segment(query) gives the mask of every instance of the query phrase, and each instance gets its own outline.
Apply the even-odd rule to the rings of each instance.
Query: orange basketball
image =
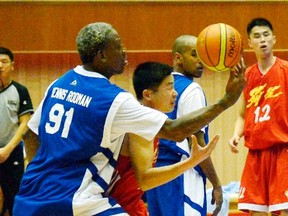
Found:
[[[243,48],[242,47],[242,41],[241,36],[237,30],[233,27],[229,25],[222,23],[213,24],[208,26],[200,32],[198,36],[196,48],[198,56],[203,64],[209,69],[213,71],[225,71],[234,66],[239,62],[241,57]]]

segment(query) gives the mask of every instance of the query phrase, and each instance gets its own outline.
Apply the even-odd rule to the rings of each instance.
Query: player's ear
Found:
[[[99,60],[104,61],[106,61],[105,52],[103,50],[99,50],[96,55],[95,57]]]
[[[15,65],[14,61],[12,61],[11,66],[12,72],[14,69],[14,65]]]
[[[182,56],[180,53],[176,52],[174,55],[174,61],[177,62],[181,62]]]
[[[273,35],[273,44],[277,43],[276,42],[276,37],[277,36]]]
[[[143,99],[149,101],[151,100],[152,96],[151,92],[152,94],[152,91],[151,90],[145,89],[144,89],[142,93]]]
[[[249,47],[251,47],[252,49],[251,41],[249,37],[248,38],[248,43]]]

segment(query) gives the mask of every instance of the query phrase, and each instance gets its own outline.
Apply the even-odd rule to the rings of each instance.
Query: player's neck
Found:
[[[10,85],[12,81],[13,80],[9,79],[5,81],[0,79],[0,93],[2,91]]]
[[[276,57],[272,55],[273,56],[271,56],[268,58],[262,59],[259,61],[258,62],[258,67],[262,74],[266,74],[274,64],[276,60]]]

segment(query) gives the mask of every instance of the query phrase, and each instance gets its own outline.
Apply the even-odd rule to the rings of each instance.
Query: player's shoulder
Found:
[[[277,58],[276,59],[276,60],[280,66],[286,69],[287,71],[288,69],[288,61],[283,59]]]
[[[202,90],[202,88],[199,83],[198,83],[194,81],[193,82],[189,84],[189,86],[185,89],[192,90]]]
[[[12,81],[12,85],[13,85],[20,88],[26,88],[24,85],[14,80]]]
[[[13,80],[12,83],[13,87],[14,85],[16,89],[20,92],[24,91],[28,91],[27,88],[27,87],[22,84],[20,84],[20,83]]]
[[[252,72],[257,69],[258,69],[258,63],[254,63],[254,64],[246,68],[246,73],[245,71],[246,75]]]

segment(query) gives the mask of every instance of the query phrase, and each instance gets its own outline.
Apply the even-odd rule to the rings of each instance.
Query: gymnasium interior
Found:
[[[111,77],[111,81],[133,94],[132,77],[133,71],[138,64],[145,61],[158,61],[172,65],[171,47],[175,38],[183,34],[189,34],[197,36],[206,26],[216,23],[226,23],[237,29],[242,36],[243,46],[243,55],[246,65],[249,66],[256,62],[255,54],[248,45],[247,40],[246,25],[252,18],[265,17],[272,23],[276,37],[274,54],[280,58],[288,60],[287,19],[288,2],[284,1],[252,0],[160,0],[48,0],[0,0],[1,27],[0,46],[9,47],[15,54],[15,67],[13,79],[28,87],[35,110],[39,104],[49,84],[68,70],[81,63],[77,53],[75,39],[78,32],[82,27],[90,23],[101,21],[111,23],[118,32],[127,50],[128,63],[123,74]],[[210,136],[220,134],[220,141],[211,155],[216,171],[224,187],[240,181],[242,171],[245,161],[247,150],[244,146],[242,140],[240,144],[240,153],[234,154],[229,150],[228,141],[232,135],[238,110],[237,103],[210,123]],[[222,72],[214,72],[207,69],[201,78],[194,80],[201,85],[206,95],[209,104],[214,103],[224,95],[226,83],[230,73]],[[227,192],[226,197],[227,214],[231,216],[244,216],[249,214],[237,210],[237,191]],[[207,190],[211,187],[208,181]]]

